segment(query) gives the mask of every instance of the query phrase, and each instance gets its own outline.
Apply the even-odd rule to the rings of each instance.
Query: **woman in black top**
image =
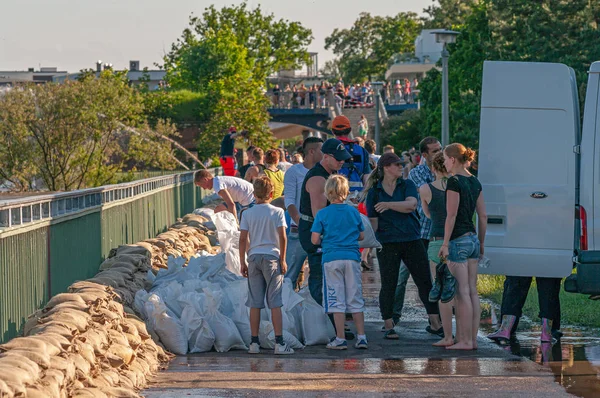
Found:
[[[395,293],[401,262],[406,265],[417,287],[420,298],[427,311],[432,330],[441,330],[438,304],[429,302],[428,298],[432,285],[426,252],[420,236],[420,225],[415,212],[417,205],[417,190],[413,181],[402,179],[402,171],[401,160],[396,154],[390,152],[382,155],[378,162],[377,167],[371,174],[365,188],[367,213],[378,241],[382,244],[382,249],[377,254],[379,264],[381,280],[381,288],[379,298],[382,317],[385,323],[385,339],[400,339],[394,328],[393,315]]]
[[[487,218],[481,184],[476,177],[470,174],[466,167],[475,159],[475,151],[458,143],[453,143],[444,148],[445,167],[452,176],[448,180],[446,194],[446,202],[447,216],[445,226],[443,243],[438,255],[447,259],[448,267],[457,280],[458,288],[456,299],[459,321],[457,335],[457,343],[447,347],[447,349],[470,350],[477,348],[477,333],[479,325],[481,311],[477,288],[478,259],[484,254],[484,241],[487,223]],[[478,236],[472,219],[476,210],[478,217]]]
[[[430,241],[428,249],[428,256],[430,264],[430,268],[432,276],[436,274],[436,266],[440,262],[439,251],[443,242],[446,217],[446,189],[448,178],[448,173],[444,164],[445,160],[442,152],[438,152],[434,157],[432,161],[432,170],[435,175],[435,182],[422,185],[419,189],[419,193],[424,213],[432,222]],[[443,347],[453,345],[454,343],[452,331],[452,308],[455,300],[444,303],[440,301],[439,306],[443,329],[445,337],[440,341],[433,344],[435,346],[439,346]]]

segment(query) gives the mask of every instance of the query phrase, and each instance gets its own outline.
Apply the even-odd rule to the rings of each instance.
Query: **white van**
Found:
[[[577,85],[573,69],[561,64],[506,62],[485,62],[483,76],[479,156],[479,178],[483,186],[488,216],[488,226],[485,244],[486,254],[492,261],[484,273],[521,276],[562,277],[569,276],[564,285],[566,291],[596,295],[600,293],[600,61],[590,66],[582,129],[580,125],[580,112]],[[571,275],[574,265],[577,269],[577,275]]]

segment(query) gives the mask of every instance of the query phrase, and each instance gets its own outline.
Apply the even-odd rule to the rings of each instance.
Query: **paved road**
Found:
[[[262,397],[266,396],[287,397],[309,396],[330,397],[371,397],[386,396],[435,397],[468,397],[475,396],[498,397],[558,397],[569,396],[563,387],[557,383],[551,369],[513,355],[480,337],[478,351],[462,352],[450,351],[430,345],[438,339],[424,331],[427,325],[425,312],[418,299],[414,285],[408,287],[405,313],[398,329],[402,338],[398,341],[384,340],[376,298],[379,290],[378,272],[363,273],[364,291],[367,303],[367,334],[369,341],[369,350],[357,350],[351,347],[346,351],[330,351],[321,346],[307,347],[290,357],[277,357],[266,351],[252,356],[243,351],[232,351],[228,353],[208,353],[177,357],[166,371],[160,373],[142,395],[149,397]]]

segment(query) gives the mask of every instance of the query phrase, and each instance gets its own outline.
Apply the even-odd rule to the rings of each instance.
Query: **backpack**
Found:
[[[363,191],[363,177],[369,163],[369,157],[365,150],[356,143],[343,143],[346,149],[352,157],[346,161],[338,173],[347,177],[351,193],[357,191]]]

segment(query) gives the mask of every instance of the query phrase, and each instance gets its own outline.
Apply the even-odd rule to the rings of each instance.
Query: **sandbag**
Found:
[[[232,349],[242,349],[247,350],[248,348],[245,344],[240,334],[238,329],[233,321],[222,314],[218,310],[220,303],[219,297],[214,295],[207,287],[204,291],[206,296],[205,309],[206,319],[215,336],[215,342],[214,347],[217,352],[227,352]]]
[[[183,311],[181,319],[188,342],[189,353],[198,353],[210,351],[215,343],[215,336],[207,321],[202,317],[200,315],[193,306],[187,305]]]
[[[259,335],[260,347],[268,349],[275,349],[275,335],[272,323],[267,321],[261,321],[259,331]],[[290,333],[283,329],[283,334],[284,342],[294,349],[300,349],[304,348],[304,345]]]
[[[301,305],[302,307],[302,333],[305,345],[319,345],[329,343],[330,339],[335,336],[335,330],[331,322],[325,313],[323,307],[316,303],[307,288],[303,288],[299,293],[304,299]]]
[[[381,249],[382,247],[381,243],[377,240],[370,221],[368,217],[362,213],[360,214],[364,229],[364,239],[361,241],[359,241],[359,248],[372,248]]]
[[[239,257],[239,238],[240,234],[237,222],[232,213],[225,211],[224,212],[216,213],[212,218],[217,228],[218,239],[220,243],[222,252],[225,253],[226,267],[229,271],[236,275],[241,275],[240,270],[241,265]]]
[[[150,324],[168,350],[176,354],[183,355],[187,354],[188,342],[181,321],[169,310],[166,307],[158,295],[152,294],[145,304],[145,310]]]

